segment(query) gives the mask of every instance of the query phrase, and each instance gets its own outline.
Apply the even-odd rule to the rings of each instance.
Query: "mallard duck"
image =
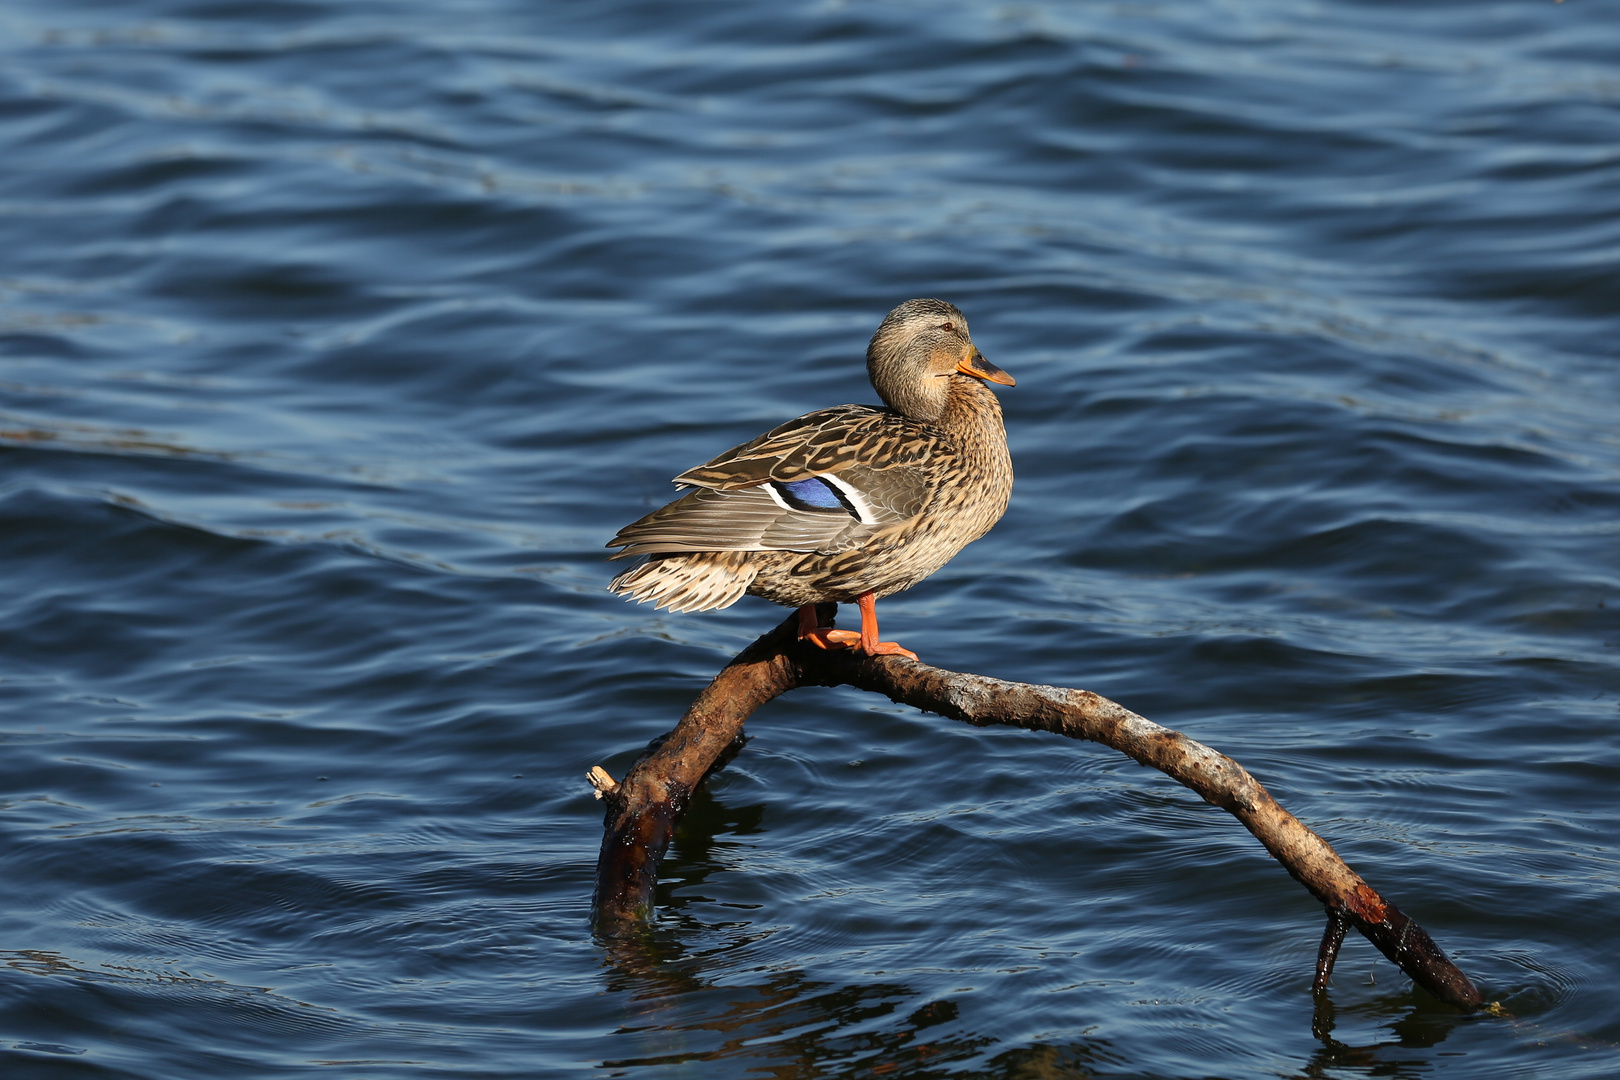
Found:
[[[799,636],[823,648],[854,648],[868,655],[917,655],[879,637],[874,601],[927,578],[1000,519],[1008,505],[1013,477],[999,403],[986,381],[1012,386],[1015,379],[985,359],[972,342],[966,320],[956,306],[937,299],[911,299],[890,311],[871,338],[866,353],[868,375],[885,407],[849,404],[803,415],[674,478],[692,492],[620,530],[606,546],[621,548],[611,559],[645,555],[646,560],[613,578],[610,590],[675,612],[726,608],[747,593],[799,609]],[[817,603],[858,603],[861,613],[860,634],[818,626]]]

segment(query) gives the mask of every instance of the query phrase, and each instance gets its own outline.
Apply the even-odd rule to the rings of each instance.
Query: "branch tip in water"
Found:
[[[593,766],[586,775],[587,780],[593,788],[593,795],[595,799],[600,800],[606,795],[612,794],[618,789],[619,785],[601,766]]]

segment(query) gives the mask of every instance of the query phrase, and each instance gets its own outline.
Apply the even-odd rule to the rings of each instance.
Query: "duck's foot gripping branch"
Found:
[[[849,650],[826,651],[798,641],[796,614],[739,654],[702,692],[673,731],[647,748],[616,786],[604,770],[593,769],[589,779],[607,805],[594,904],[598,933],[610,935],[638,926],[649,918],[658,865],[692,791],[741,748],[743,723],[760,705],[799,686],[843,684],[884,694],[894,701],[976,725],[1009,725],[1102,743],[1166,774],[1235,816],[1330,913],[1318,960],[1315,987],[1324,990],[1346,930],[1353,925],[1421,987],[1443,1002],[1471,1012],[1484,1006],[1481,994],[1425,931],[1363,881],[1323,839],[1283,809],[1239,763],[1190,738],[1153,723],[1108,700],[1085,691],[1004,681],[973,674],[952,672],[898,657],[867,657]],[[832,624],[833,605],[823,606],[822,625]]]

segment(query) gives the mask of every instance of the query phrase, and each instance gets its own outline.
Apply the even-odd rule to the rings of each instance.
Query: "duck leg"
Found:
[[[899,655],[918,660],[916,654],[893,642],[880,642],[875,610],[875,597],[870,590],[859,595],[857,599],[861,614],[861,632],[820,627],[815,604],[805,605],[798,608],[800,639],[809,641],[823,649],[855,648],[871,656]]]
[[[857,600],[861,614],[861,631],[859,637],[859,649],[869,656],[898,655],[917,660],[917,655],[894,642],[883,642],[879,640],[878,626],[875,609],[875,598],[872,591],[867,591],[860,594]]]
[[[798,607],[799,627],[799,640],[807,640],[823,649],[854,648],[862,642],[862,636],[852,631],[842,630],[819,626],[817,605],[812,603]]]

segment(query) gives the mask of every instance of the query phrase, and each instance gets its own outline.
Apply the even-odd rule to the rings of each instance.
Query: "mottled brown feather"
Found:
[[[725,607],[747,592],[785,605],[854,601],[863,591],[886,596],[926,578],[1001,518],[1010,497],[1012,473],[997,397],[977,378],[955,372],[958,362],[977,355],[960,312],[940,300],[920,300],[900,305],[885,319],[868,348],[868,370],[887,407],[848,404],[803,415],[675,477],[677,484],[698,488],[619,531],[608,546],[624,549],[610,557],[650,556],[614,579],[610,589],[675,611]],[[860,493],[859,517],[844,509],[796,509],[774,498],[765,485],[798,481],[830,476]]]

